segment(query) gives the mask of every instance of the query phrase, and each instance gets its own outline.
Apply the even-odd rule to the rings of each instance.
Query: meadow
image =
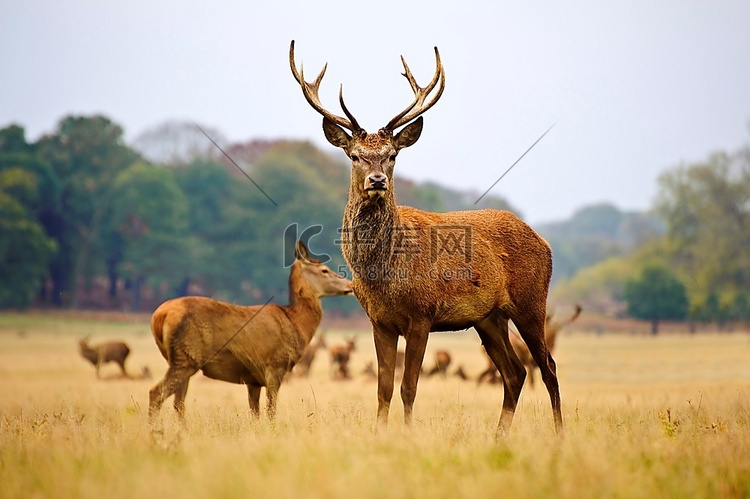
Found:
[[[293,378],[281,387],[277,419],[254,421],[248,414],[246,389],[194,375],[188,392],[186,428],[179,423],[168,399],[160,414],[160,432],[153,433],[147,423],[148,391],[167,369],[150,336],[147,316],[98,317],[92,315],[0,314],[0,497],[159,497],[389,498],[572,497],[750,497],[750,337],[746,333],[641,335],[584,333],[573,327],[561,333],[556,352],[566,426],[565,437],[555,436],[548,396],[541,383],[525,387],[510,435],[498,442],[493,438],[502,400],[502,387],[447,376],[420,380],[413,427],[404,428],[398,388],[393,398],[389,428],[375,432],[376,383],[359,372],[375,356],[369,331],[327,330],[328,345],[356,332],[358,339],[352,362],[353,380],[336,382],[329,377],[327,352],[319,352],[309,378]],[[103,367],[101,380],[96,379],[93,367],[79,356],[77,340],[90,333],[92,342],[121,338],[132,347],[127,370],[136,376],[147,365],[155,379],[122,379],[115,364]],[[459,365],[472,377],[487,367],[475,332],[432,334],[424,366],[431,367],[430,353],[445,348],[454,356],[451,371]]]

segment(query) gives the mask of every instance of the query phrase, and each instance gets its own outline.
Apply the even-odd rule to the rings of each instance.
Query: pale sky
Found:
[[[439,48],[446,71],[446,89],[441,101],[425,114],[425,127],[419,142],[399,155],[397,174],[482,193],[554,122],[553,130],[491,191],[508,199],[532,224],[565,219],[582,206],[608,200],[622,209],[647,209],[656,195],[658,174],[680,163],[701,160],[714,150],[735,150],[750,140],[750,1],[620,1],[518,2],[486,1],[271,2],[83,1],[0,0],[0,128],[16,122],[26,128],[29,141],[53,129],[63,115],[103,113],[125,128],[127,141],[169,119],[189,119],[217,129],[232,140],[285,138],[311,140],[327,151],[336,152],[323,138],[320,116],[307,105],[288,67],[289,41],[295,38],[297,56],[310,80],[328,62],[320,97],[327,108],[340,115],[336,94],[342,82],[347,105],[364,128],[374,132],[412,101],[411,89],[401,73],[400,55],[404,55],[419,83],[425,85],[434,72],[433,45]]]

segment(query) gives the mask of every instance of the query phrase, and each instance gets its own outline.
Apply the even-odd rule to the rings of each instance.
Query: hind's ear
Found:
[[[295,246],[295,255],[296,259],[309,263],[309,255],[308,250],[304,243],[300,240],[298,240]]]

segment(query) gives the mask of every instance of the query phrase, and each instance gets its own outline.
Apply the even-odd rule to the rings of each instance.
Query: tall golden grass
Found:
[[[93,367],[78,356],[76,339],[91,333],[93,342],[117,338],[129,342],[132,352],[126,367],[135,375],[147,364],[157,379],[166,369],[142,317],[116,322],[6,313],[0,317],[0,497],[272,497],[277,498],[414,497],[750,497],[750,338],[746,335],[671,335],[659,337],[563,333],[556,351],[567,427],[564,438],[555,437],[548,397],[541,384],[524,390],[510,436],[498,443],[493,438],[502,399],[502,388],[453,378],[427,377],[420,382],[413,428],[404,428],[398,389],[394,395],[389,429],[375,432],[376,383],[358,374],[365,363],[374,359],[371,336],[363,331],[353,354],[352,381],[332,381],[328,374],[328,355],[319,351],[309,379],[292,379],[281,388],[277,421],[255,421],[249,416],[245,388],[194,376],[187,396],[187,424],[183,429],[169,404],[162,408],[159,433],[152,433],[146,422],[149,388],[157,381],[120,379],[116,365],[106,366],[97,382]],[[471,332],[432,335],[425,366],[431,366],[430,351],[446,348],[467,373],[475,376],[486,367],[477,336]],[[330,343],[353,331],[328,331]]]

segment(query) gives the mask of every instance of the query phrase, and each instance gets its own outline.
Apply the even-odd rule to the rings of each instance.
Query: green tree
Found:
[[[42,282],[48,275],[48,266],[56,251],[55,241],[48,237],[38,219],[39,214],[47,203],[53,203],[56,195],[55,178],[49,166],[36,156],[33,146],[26,142],[24,129],[15,124],[0,130],[0,307],[24,308],[31,305],[36,293],[43,289]]]
[[[55,133],[44,137],[37,142],[36,148],[41,157],[50,164],[60,182],[59,202],[44,213],[41,219],[48,233],[57,240],[59,249],[57,257],[50,267],[54,286],[52,297],[54,303],[62,304],[62,296],[67,295],[72,306],[77,306],[77,286],[80,279],[88,286],[93,277],[104,270],[106,257],[103,232],[107,217],[111,211],[111,188],[116,175],[137,159],[137,154],[123,143],[123,129],[103,116],[68,116],[61,120]]]
[[[687,293],[685,287],[665,264],[648,264],[642,268],[640,274],[626,281],[624,296],[627,306],[627,311],[630,316],[637,318],[652,321],[652,334],[657,334],[659,322],[663,320],[682,320],[686,318],[688,309]]]
[[[167,169],[137,162],[117,175],[113,183],[111,229],[117,236],[111,240],[120,242],[122,258],[119,264],[119,273],[130,282],[132,290],[132,308],[138,311],[141,307],[141,286],[148,281],[155,287],[164,282],[174,283],[187,274],[191,261],[188,257],[190,242],[187,234],[188,218],[188,203],[178,186],[171,171]]]
[[[632,260],[624,257],[612,257],[582,269],[569,279],[562,281],[553,288],[551,295],[556,301],[571,303],[581,303],[588,310],[615,316],[620,315],[625,311],[624,294],[625,284],[633,272],[635,265]]]
[[[174,169],[175,180],[186,198],[188,206],[188,220],[187,233],[190,239],[188,259],[191,263],[188,272],[178,283],[173,292],[179,296],[187,294],[189,285],[193,283],[198,284],[206,293],[228,299],[238,299],[241,295],[241,281],[237,261],[229,256],[240,241],[254,239],[256,226],[244,226],[247,222],[247,216],[235,208],[245,194],[247,179],[234,177],[231,171],[226,166],[203,159],[197,159],[186,167]]]
[[[745,151],[732,155],[721,153],[713,154],[705,162],[679,167],[664,174],[659,178],[660,190],[656,207],[667,223],[668,257],[679,274],[689,286],[692,303],[707,303],[712,293],[723,295],[750,289],[750,222],[750,153]]]
[[[17,200],[2,191],[0,184],[0,308],[25,308],[31,304],[35,294],[39,291],[42,280],[48,273],[48,264],[56,249],[55,242],[45,234],[42,227]]]

